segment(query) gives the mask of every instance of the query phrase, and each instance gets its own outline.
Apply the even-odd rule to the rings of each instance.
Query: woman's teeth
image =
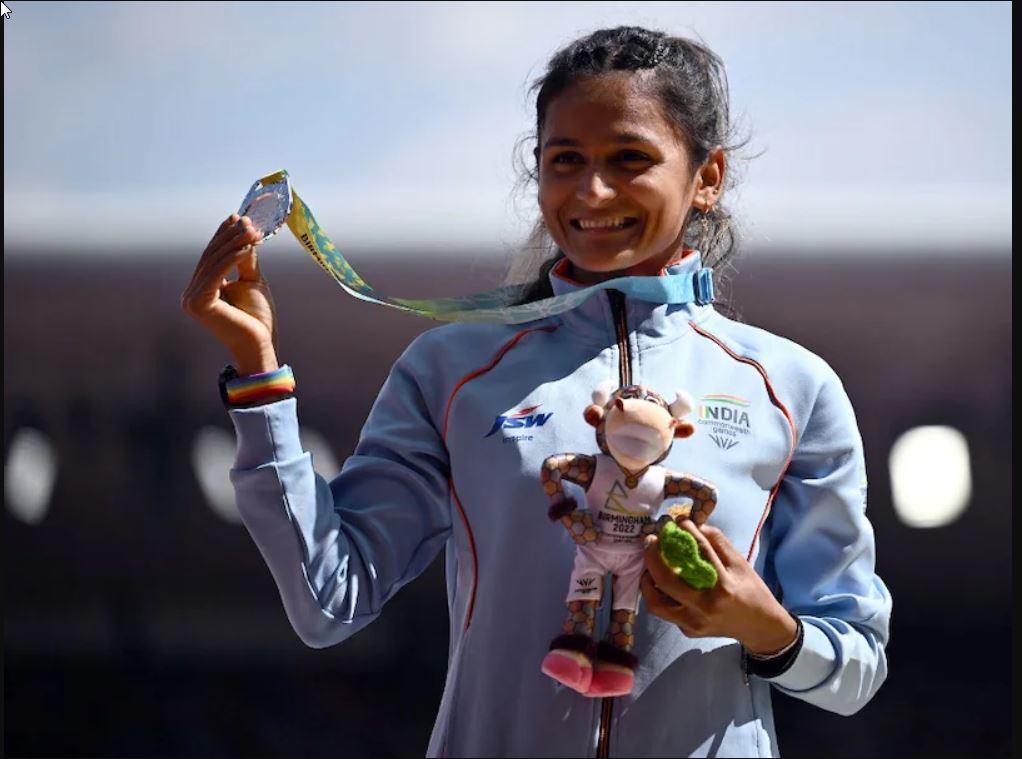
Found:
[[[615,218],[600,220],[572,220],[571,224],[577,229],[585,231],[594,230],[611,230],[627,228],[635,224],[637,220],[633,218],[625,217],[617,217]]]

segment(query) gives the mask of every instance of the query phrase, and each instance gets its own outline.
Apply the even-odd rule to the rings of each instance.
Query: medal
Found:
[[[640,471],[634,473],[630,472],[619,465],[619,466],[626,475],[625,482],[626,486],[630,489],[636,488],[640,480],[649,468],[649,465]]]

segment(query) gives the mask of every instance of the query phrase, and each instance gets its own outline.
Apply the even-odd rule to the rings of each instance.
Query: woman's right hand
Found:
[[[232,353],[239,375],[244,376],[276,370],[279,366],[276,348],[276,324],[275,311],[268,284],[260,273],[257,260],[256,247],[261,240],[261,233],[254,229],[249,219],[232,213],[221,225],[202,254],[188,286],[182,296],[182,309],[194,318]],[[238,278],[229,282],[228,277],[236,266]]]

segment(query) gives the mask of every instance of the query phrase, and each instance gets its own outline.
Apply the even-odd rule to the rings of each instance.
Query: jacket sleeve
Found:
[[[866,484],[863,448],[852,406],[837,375],[828,368],[772,508],[771,531],[773,571],[784,607],[801,618],[805,631],[803,647],[790,669],[769,681],[787,694],[840,715],[851,715],[863,707],[877,691],[888,674],[886,656],[892,600],[887,588],[875,572],[875,545],[873,529],[865,514]]]
[[[352,456],[346,460],[339,475],[329,483],[314,471],[311,455],[301,449],[296,398],[230,412],[237,434],[238,446],[235,466],[231,472],[238,508],[278,587],[288,619],[302,640],[311,647],[323,648],[343,641],[376,618],[386,602],[404,585],[427,568],[451,532],[446,449],[427,408],[421,389],[408,365],[407,352],[393,368],[373,406]]]

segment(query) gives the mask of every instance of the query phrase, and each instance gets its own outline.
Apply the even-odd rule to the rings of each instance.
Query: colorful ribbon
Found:
[[[709,303],[713,301],[712,269],[703,268],[694,273],[685,272],[654,277],[632,276],[610,280],[578,290],[524,304],[512,305],[524,295],[527,285],[514,285],[472,295],[425,299],[394,298],[377,293],[349,264],[316,221],[312,213],[291,185],[288,173],[283,170],[264,176],[254,184],[240,211],[244,216],[252,198],[259,197],[265,202],[269,187],[278,198],[280,216],[286,217],[286,224],[299,242],[319,264],[349,294],[362,300],[406,311],[440,321],[449,321],[516,324],[540,319],[571,310],[600,290],[615,289],[635,298],[656,303]],[[279,223],[264,232],[264,239],[278,230]]]

